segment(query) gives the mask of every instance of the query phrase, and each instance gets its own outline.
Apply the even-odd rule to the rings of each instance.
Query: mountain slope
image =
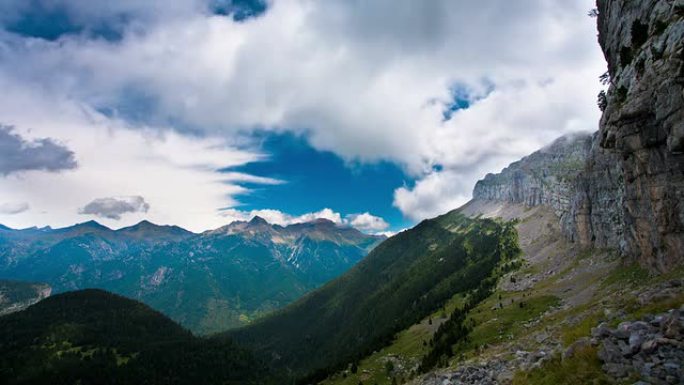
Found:
[[[249,222],[236,222],[224,227],[200,234],[194,234],[175,226],[158,226],[146,221],[133,226],[114,231],[92,221],[61,229],[0,230],[0,277],[47,282],[58,292],[88,288],[101,288],[140,300],[167,314],[173,319],[199,333],[210,333],[249,323],[252,319],[290,303],[305,293],[344,272],[366,255],[383,238],[364,234],[352,228],[340,227],[329,221],[322,220],[283,227],[271,224],[258,217]]]
[[[228,333],[237,341],[273,359],[272,365],[290,370],[297,376],[311,374],[315,378],[323,376],[333,368],[345,365],[388,343],[394,333],[415,322],[442,305],[456,293],[471,293],[479,289],[486,290],[497,269],[518,255],[514,232],[511,225],[495,221],[469,219],[457,213],[452,213],[426,221],[385,241],[373,250],[365,259],[344,275],[273,315],[265,318],[246,328]]]
[[[133,383],[160,384],[188,384],[207,383],[244,384],[265,383],[268,371],[247,352],[226,340],[220,342],[198,338],[161,314],[138,302],[99,290],[82,290],[53,296],[23,311],[0,318],[0,329],[4,330],[0,338],[0,382],[7,384],[100,384]]]
[[[46,284],[33,283],[17,281],[0,280],[0,316],[21,310],[47,297],[51,294],[51,287]]]

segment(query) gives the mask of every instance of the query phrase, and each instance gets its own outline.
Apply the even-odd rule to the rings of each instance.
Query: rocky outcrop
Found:
[[[24,309],[51,295],[52,289],[49,285],[40,283],[33,283],[17,281],[0,280],[0,316],[19,311]]]
[[[642,320],[631,322],[627,321],[619,324],[614,330],[604,323],[593,329],[591,343],[598,346],[598,357],[603,363],[603,370],[613,378],[625,380],[637,377],[646,383],[661,384],[680,384],[684,379],[684,372],[682,366],[684,359],[684,317],[682,313],[682,309],[674,309],[664,314],[644,316]]]
[[[605,78],[611,83],[608,92],[600,97],[600,107],[604,109],[598,132],[591,139],[586,136],[562,138],[546,148],[512,164],[497,175],[488,175],[475,186],[473,199],[505,201],[529,206],[544,205],[552,207],[560,219],[562,230],[568,238],[585,246],[617,249],[624,256],[634,259],[653,270],[667,271],[684,260],[684,202],[684,169],[684,0],[647,0],[641,1],[597,0],[599,40],[610,69]]]
[[[570,211],[575,181],[578,175],[584,168],[591,146],[591,134],[580,134],[570,136],[561,137],[548,146],[510,165],[498,174],[487,174],[483,180],[478,181],[475,186],[473,195],[475,199],[502,201],[523,204],[530,206],[545,205],[553,208],[558,217],[564,218]]]

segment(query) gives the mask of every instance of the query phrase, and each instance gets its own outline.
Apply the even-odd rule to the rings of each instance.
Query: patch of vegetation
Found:
[[[620,50],[620,64],[624,67],[628,66],[632,61],[633,60],[633,56],[632,47],[628,46],[623,46]]]
[[[667,29],[668,25],[665,21],[661,20],[657,20],[654,26],[654,34],[659,35],[661,34]]]
[[[635,263],[627,265],[623,265],[611,271],[611,273],[606,277],[602,283],[604,287],[616,285],[624,285],[622,284],[636,285],[640,283],[648,282],[650,274],[647,270]]]
[[[620,86],[616,91],[616,100],[619,106],[620,105],[621,105],[627,100],[628,90],[625,86]]]
[[[597,311],[593,311],[583,317],[580,321],[573,325],[565,328],[561,332],[561,340],[565,346],[569,346],[580,338],[589,336],[592,328],[598,325],[598,324],[603,318],[603,314]]]
[[[606,94],[605,90],[601,90],[598,95],[597,98],[597,105],[602,112],[607,108],[608,103]]]
[[[469,295],[466,304],[461,308],[456,308],[445,322],[440,325],[430,341],[430,348],[427,354],[422,358],[419,371],[426,372],[437,365],[446,366],[449,358],[453,356],[453,346],[461,342],[466,342],[472,327],[465,322],[468,312],[490,295],[497,282],[496,277],[492,277],[483,280],[479,287]]]
[[[540,367],[527,372],[517,372],[514,377],[512,383],[514,385],[566,385],[588,384],[599,385],[612,383],[602,370],[601,366],[601,362],[598,358],[596,348],[592,347],[586,347],[577,350],[573,356],[564,360],[557,356],[546,362]]]
[[[635,302],[629,303],[624,307],[627,312],[627,318],[634,319],[638,319],[647,314],[655,314],[664,312],[671,309],[680,307],[684,302],[684,293],[673,297],[657,300],[645,305],[641,305]]]
[[[641,23],[641,21],[637,19],[633,23],[631,27],[631,37],[632,49],[636,50],[644,44],[648,39],[648,25]]]
[[[475,309],[469,318],[474,326],[470,334],[468,343],[463,347],[463,351],[475,349],[479,347],[515,337],[525,330],[524,324],[540,316],[545,312],[560,303],[559,298],[551,295],[540,295],[528,297],[522,297],[511,294],[503,294],[492,296]]]

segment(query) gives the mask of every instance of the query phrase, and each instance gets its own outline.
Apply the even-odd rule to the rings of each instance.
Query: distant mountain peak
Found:
[[[162,225],[158,225],[147,220],[142,220],[137,224],[117,230],[117,232],[139,237],[150,237],[157,238],[161,236],[166,238],[178,236],[184,236],[194,234],[191,232],[178,226]]]
[[[257,215],[258,216],[254,216],[248,223],[250,226],[259,225],[270,225],[265,219]]]
[[[94,220],[90,220],[88,221],[76,224],[72,226],[66,227],[57,230],[67,231],[70,230],[81,229],[85,229],[100,230],[111,231],[110,227],[105,226]]]
[[[109,228],[101,224],[95,220],[90,220],[85,222],[77,224],[74,226],[85,227],[90,227],[105,228]]]
[[[325,218],[317,218],[312,221],[311,222],[315,224],[328,225],[336,225],[336,223],[329,219]]]

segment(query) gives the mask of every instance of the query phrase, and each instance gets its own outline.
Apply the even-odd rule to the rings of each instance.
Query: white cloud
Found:
[[[345,219],[350,225],[364,232],[377,233],[381,232],[387,229],[389,225],[383,218],[375,216],[367,212],[360,214],[354,214],[348,215]]]
[[[222,214],[228,222],[239,221],[248,221],[257,216],[261,217],[271,224],[275,224],[283,226],[299,223],[311,222],[317,219],[326,219],[342,226],[350,226],[367,233],[381,233],[390,226],[383,218],[375,216],[367,212],[360,214],[350,214],[343,217],[340,213],[336,212],[329,208],[325,208],[316,212],[307,213],[297,216],[290,215],[278,210],[270,209],[265,209],[246,211],[231,208],[223,210]]]
[[[254,183],[275,182],[242,175],[217,173],[218,169],[237,166],[264,158],[260,153],[233,148],[225,139],[182,135],[158,128],[134,127],[120,120],[109,118],[83,105],[45,93],[40,94],[0,77],[0,86],[4,91],[0,96],[0,117],[26,140],[46,137],[55,138],[73,151],[80,167],[58,174],[35,170],[1,177],[0,202],[28,202],[32,209],[19,215],[0,214],[0,222],[18,228],[36,225],[66,226],[83,220],[77,212],[86,203],[106,196],[142,196],[150,206],[149,211],[129,213],[118,222],[113,218],[101,218],[104,224],[114,227],[131,225],[142,219],[149,219],[156,223],[176,224],[192,230],[199,231],[224,225],[225,221],[218,213],[218,208],[236,204],[235,196],[247,191],[235,182],[248,180]]]
[[[416,220],[442,213],[467,200],[476,179],[524,155],[560,135],[579,130],[595,130],[599,116],[594,100],[600,87],[596,78],[606,67],[595,38],[594,20],[585,16],[593,1],[527,0],[504,2],[494,0],[417,2],[413,0],[346,1],[274,0],[265,15],[240,24],[227,17],[209,16],[199,3],[188,0],[170,12],[151,18],[147,16],[163,2],[153,2],[141,8],[133,2],[122,3],[147,22],[131,24],[120,43],[69,37],[53,42],[29,40],[6,34],[0,37],[0,72],[29,86],[69,97],[89,107],[119,107],[134,90],[152,99],[149,117],[152,122],[174,122],[176,128],[192,128],[210,136],[230,137],[253,130],[280,131],[288,130],[305,133],[315,148],[332,151],[345,159],[366,162],[388,160],[401,165],[418,180],[414,188],[401,187],[396,190],[394,204],[407,216]],[[449,121],[443,122],[442,111],[454,84],[478,91],[485,82],[495,89],[468,109],[456,112]],[[176,210],[189,204],[176,196]]]

